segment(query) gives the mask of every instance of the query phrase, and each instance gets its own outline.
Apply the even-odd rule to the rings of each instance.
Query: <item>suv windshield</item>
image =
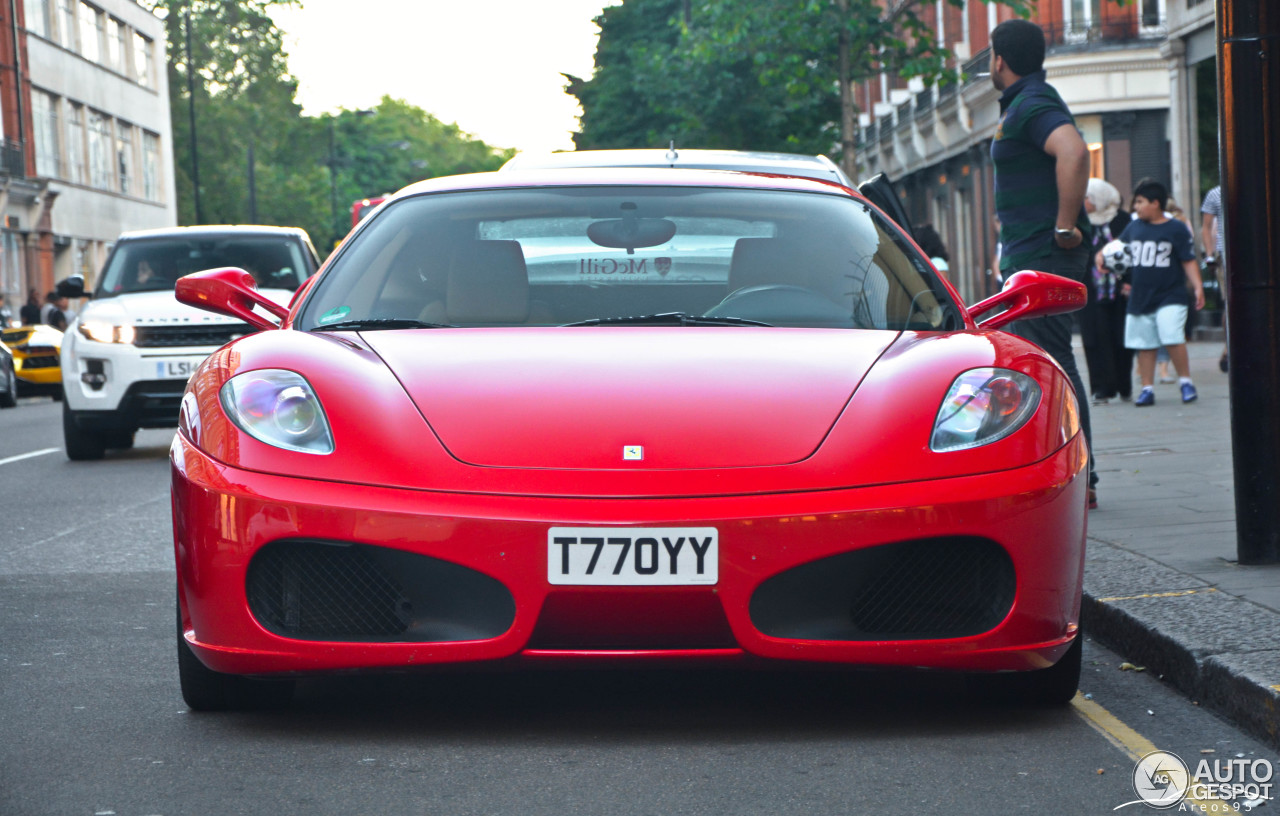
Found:
[[[414,320],[436,327],[505,326],[622,326],[673,322],[653,319],[677,313],[679,325],[753,325],[894,330],[962,328],[962,313],[927,263],[897,230],[862,201],[841,194],[729,188],[584,186],[434,193],[396,200],[382,209],[348,244],[319,281],[296,322],[300,329],[350,328],[366,321]]]
[[[309,274],[304,247],[301,241],[275,236],[230,236],[217,238],[153,238],[124,240],[117,245],[100,277],[95,296],[102,297],[144,291],[172,291],[178,278],[190,273],[214,268],[237,267],[250,271],[260,288],[296,290]]]

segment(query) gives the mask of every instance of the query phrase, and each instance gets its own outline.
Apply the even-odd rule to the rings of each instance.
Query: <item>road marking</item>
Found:
[[[6,458],[0,459],[0,466],[57,452],[62,448],[49,448],[18,455]]]
[[[1203,593],[1213,593],[1219,591],[1215,588],[1211,588],[1174,591],[1159,593],[1148,593],[1136,595],[1099,598],[1095,600],[1102,603],[1153,598],[1183,597]]]
[[[1154,744],[1093,700],[1086,699],[1082,693],[1078,692],[1071,703],[1077,714],[1111,743],[1131,758],[1135,763],[1144,756],[1159,749]],[[1196,811],[1208,813],[1227,813],[1225,801],[1214,798],[1201,799],[1188,794],[1185,801],[1194,805]]]

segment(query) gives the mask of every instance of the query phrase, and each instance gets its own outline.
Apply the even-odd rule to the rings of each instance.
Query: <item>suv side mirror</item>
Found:
[[[83,276],[79,274],[74,274],[58,282],[55,287],[56,293],[61,297],[65,297],[69,299],[81,298],[86,296],[84,289],[84,280]]]
[[[193,273],[182,277],[176,282],[175,293],[177,300],[185,304],[216,313],[238,318],[259,329],[276,329],[280,326],[253,310],[256,305],[283,321],[289,310],[258,293],[253,276],[245,270],[237,268],[220,268]]]
[[[975,319],[980,315],[1000,306],[1006,306],[1006,310],[979,323],[979,328],[986,329],[998,328],[1016,320],[1070,312],[1085,307],[1087,300],[1087,291],[1084,284],[1064,277],[1037,271],[1022,271],[1014,274],[1007,280],[1001,292],[968,308],[970,316]]]

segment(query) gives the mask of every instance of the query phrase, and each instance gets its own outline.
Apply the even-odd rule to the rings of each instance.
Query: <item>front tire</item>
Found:
[[[1055,665],[1044,669],[1022,672],[971,676],[972,688],[983,698],[994,701],[1037,706],[1060,706],[1069,703],[1077,693],[1082,665],[1083,635],[1077,632],[1076,639]]]
[[[263,680],[216,672],[208,668],[197,658],[184,637],[180,604],[177,611],[177,649],[179,676],[182,697],[192,711],[219,711],[243,709],[272,709],[286,707],[292,699],[295,681],[291,679]]]
[[[106,445],[105,434],[80,428],[76,423],[75,414],[63,401],[63,421],[64,443],[67,458],[73,461],[85,461],[102,459],[105,453]]]

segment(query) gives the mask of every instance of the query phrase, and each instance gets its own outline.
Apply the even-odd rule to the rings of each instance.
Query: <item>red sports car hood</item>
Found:
[[[389,365],[445,447],[462,462],[491,467],[577,469],[670,469],[747,467],[787,464],[805,459],[817,449],[871,365],[898,335],[894,332],[735,328],[578,327],[548,329],[367,332],[363,338]]]

